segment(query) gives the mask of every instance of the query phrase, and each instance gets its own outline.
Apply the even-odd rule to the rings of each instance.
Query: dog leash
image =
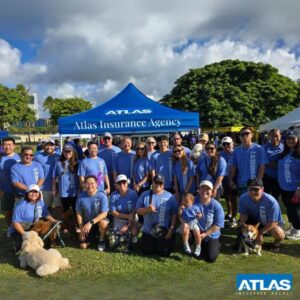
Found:
[[[43,238],[44,241],[54,230],[55,228],[57,231],[57,236],[59,240],[60,244],[61,242],[62,247],[65,247],[65,244],[62,239],[59,232],[60,226],[60,225],[62,222],[63,221],[58,221],[47,233]]]

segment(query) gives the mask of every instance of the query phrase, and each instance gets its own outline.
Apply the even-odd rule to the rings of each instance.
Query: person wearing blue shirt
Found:
[[[278,202],[272,195],[265,193],[263,187],[263,183],[261,179],[249,179],[247,184],[248,188],[248,192],[244,194],[240,197],[239,204],[239,211],[240,215],[239,226],[243,224],[248,224],[255,225],[260,222],[259,235],[258,239],[261,239],[265,233],[270,232],[274,238],[273,249],[275,252],[279,252],[280,243],[285,237],[283,229],[283,220]]]
[[[153,178],[153,187],[151,191],[145,191],[138,199],[136,206],[136,212],[140,215],[144,216],[144,221],[143,232],[140,243],[141,251],[146,255],[159,254],[157,255],[166,257],[170,255],[174,244],[174,230],[176,223],[178,206],[175,197],[164,189],[164,178],[160,175],[158,175]],[[160,239],[151,234],[156,226],[163,228],[167,231],[165,236]]]
[[[220,244],[219,239],[221,235],[220,229],[224,227],[224,212],[222,207],[220,203],[212,197],[213,189],[213,183],[207,180],[205,180],[200,183],[198,192],[200,197],[195,199],[195,203],[199,204],[200,208],[201,218],[198,219],[198,225],[200,229],[201,235],[201,253],[200,258],[202,258],[208,262],[215,262],[219,254],[220,248]]]
[[[176,132],[173,136],[172,138],[173,144],[173,148],[175,148],[177,146],[181,146],[184,150],[187,157],[189,157],[191,152],[191,150],[189,148],[182,145],[182,137],[180,133]]]
[[[114,178],[115,180],[118,175],[123,174],[127,176],[127,177],[130,181],[130,187],[133,187],[132,181],[133,177],[133,165],[135,154],[135,153],[132,149],[132,141],[130,137],[126,136],[125,135],[122,139],[121,144],[122,151],[117,153],[115,160]]]
[[[216,197],[219,189],[222,185],[223,178],[226,174],[226,170],[227,166],[225,159],[218,154],[216,147],[213,142],[207,142],[205,149],[207,155],[201,158],[200,159],[196,168],[197,186],[201,181],[206,180],[213,182],[213,192],[212,197]]]
[[[262,179],[264,174],[265,168],[265,164],[267,163],[267,159],[263,147],[259,145],[252,142],[253,133],[251,127],[243,127],[240,132],[241,145],[234,150],[233,154],[233,158],[231,170],[229,177],[229,182],[231,187],[234,188],[237,186],[239,196],[247,191],[247,181],[250,179],[257,178]],[[237,173],[237,182],[232,181]]]
[[[281,153],[282,153],[284,148],[284,144],[280,142],[281,138],[281,134],[279,129],[272,129],[269,133],[269,142],[264,145],[263,146],[265,152],[268,160],[268,162],[266,165],[264,177],[263,176],[264,190],[265,192],[272,195],[276,199],[278,199],[280,192],[280,188],[278,184],[277,177],[277,163]]]
[[[86,191],[80,194],[77,200],[76,207],[76,211],[77,223],[79,227],[80,231],[79,239],[80,241],[80,248],[85,249],[89,247],[91,243],[95,240],[97,235],[100,235],[98,246],[98,251],[100,252],[104,251],[106,247],[104,239],[108,228],[108,222],[107,215],[109,210],[108,203],[108,199],[106,195],[103,191],[98,190],[97,185],[97,178],[92,175],[85,177],[84,186]]]
[[[99,157],[98,156],[98,146],[96,142],[92,141],[88,142],[88,147],[89,157],[82,160],[79,166],[78,173],[81,187],[84,188],[85,177],[92,175],[96,177],[97,179],[98,184],[98,188],[103,191],[108,195],[110,192],[110,184],[108,176],[107,168],[104,160]]]
[[[300,138],[297,132],[293,131],[288,131],[286,134],[286,138],[284,148],[284,150],[281,154],[278,161],[278,182],[280,187],[281,199],[284,204],[286,208],[288,219],[292,226],[286,233],[287,239],[296,240],[300,239],[300,151]]]
[[[42,199],[40,188],[38,185],[33,184],[28,187],[24,196],[16,205],[13,212],[12,223],[11,227],[12,229],[12,236],[15,241],[15,248],[16,252],[20,249],[22,242],[22,236],[30,227],[33,223],[43,217],[52,222],[55,223],[56,221],[49,213],[46,205]]]
[[[62,155],[58,161],[57,161],[53,171],[53,175],[52,190],[53,195],[59,195],[62,203],[63,209],[64,214],[68,209],[72,208],[75,214],[76,198],[78,193],[79,187],[79,179],[77,174],[78,168],[77,152],[75,150],[70,144],[66,144],[63,149]]]
[[[15,201],[14,191],[12,185],[10,174],[12,166],[21,160],[20,156],[15,152],[15,140],[11,137],[7,137],[2,140],[3,151],[4,151],[0,159],[0,192],[1,208],[4,212],[5,220],[8,227],[11,223],[12,217],[12,212],[14,207]]]
[[[110,132],[105,132],[103,136],[103,140],[104,144],[103,145],[102,144],[98,153],[98,156],[104,160],[106,164],[108,174],[110,185],[110,191],[113,192],[115,188],[113,171],[115,170],[115,162],[116,156],[121,150],[120,148],[113,145],[113,137]]]
[[[60,198],[52,193],[53,171],[57,161],[59,160],[60,156],[59,154],[55,152],[55,142],[51,139],[49,139],[44,141],[44,151],[36,154],[34,160],[38,162],[42,165],[44,172],[45,180],[42,186],[43,195],[43,199],[47,206],[50,211],[52,210],[52,205],[54,206],[53,211],[57,217],[61,217],[62,211],[62,204]]]
[[[34,155],[33,152],[33,148],[29,146],[24,146],[21,151],[21,162],[14,164],[11,169],[11,181],[16,193],[16,202],[20,200],[20,198],[24,196],[30,184],[36,184],[41,187],[45,179],[44,172],[43,168],[41,164],[33,160]]]
[[[134,159],[133,168],[133,188],[140,196],[145,190],[149,189],[150,185],[149,179],[150,175],[151,168],[150,163],[147,156],[147,151],[146,144],[143,142],[139,142],[136,147],[136,155]]]
[[[152,178],[156,175],[161,175],[164,179],[164,189],[170,192],[172,194],[174,190],[173,185],[173,163],[172,158],[173,154],[172,150],[169,149],[169,144],[168,139],[166,136],[162,136],[159,141],[158,143],[159,147],[159,152],[155,157],[152,166],[151,165],[152,171]]]
[[[149,161],[152,162],[153,156],[154,155],[158,153],[159,152],[155,149],[156,145],[156,139],[155,141],[154,137],[148,137],[146,140],[147,152],[147,156]]]
[[[110,209],[113,219],[114,227],[118,230],[120,234],[124,234],[130,230],[131,236],[131,241],[133,244],[137,243],[138,225],[137,221],[135,219],[136,214],[135,211],[136,203],[138,198],[138,194],[133,190],[128,187],[128,179],[126,175],[121,174],[116,177],[116,191],[110,195]]]
[[[223,196],[225,199],[226,203],[227,213],[225,216],[225,221],[228,221],[227,225],[232,228],[237,227],[237,223],[236,219],[237,213],[237,190],[236,188],[232,188],[229,183],[229,176],[233,158],[233,154],[234,148],[232,137],[226,136],[222,139],[222,145],[223,149],[220,153],[220,156],[224,158],[226,162],[227,166],[225,178],[224,176],[222,184],[223,188]]]
[[[183,193],[188,192],[195,194],[196,192],[195,167],[192,161],[187,157],[185,152],[182,146],[175,146],[173,149],[173,173],[175,192],[176,197],[178,202],[180,202],[182,197]]]

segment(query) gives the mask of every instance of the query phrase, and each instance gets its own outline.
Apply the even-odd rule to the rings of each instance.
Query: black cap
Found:
[[[155,177],[154,175],[153,182],[160,182],[164,184],[164,177],[160,175],[156,175]]]
[[[289,137],[298,137],[298,132],[294,130],[288,130],[286,133],[286,137],[288,138]]]
[[[250,179],[247,181],[247,185],[248,187],[255,186],[263,187],[263,181],[261,179],[255,178],[254,179]]]

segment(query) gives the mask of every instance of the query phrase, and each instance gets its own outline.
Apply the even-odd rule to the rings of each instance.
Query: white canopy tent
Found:
[[[268,131],[274,128],[277,128],[281,130],[285,130],[292,126],[300,125],[300,107],[297,108],[285,115],[279,118],[268,123],[264,124],[259,127],[259,131]]]

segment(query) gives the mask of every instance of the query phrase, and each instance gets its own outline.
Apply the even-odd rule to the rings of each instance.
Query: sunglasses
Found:
[[[261,187],[249,187],[249,191],[252,192],[258,192],[259,191]]]
[[[250,135],[252,133],[250,132],[243,132],[239,135],[243,136]]]
[[[224,142],[226,143],[221,144],[224,146],[230,146],[230,143]]]
[[[177,149],[179,150],[174,150],[173,153],[180,153],[184,150],[181,149]]]
[[[208,147],[204,149],[207,151],[212,151],[216,149],[215,147]]]
[[[163,185],[163,183],[159,181],[155,181],[154,184],[159,185]]]
[[[142,151],[146,149],[143,147],[139,147],[135,149],[138,151]]]
[[[23,154],[23,156],[27,156],[32,157],[35,155],[33,154]]]
[[[110,140],[112,138],[108,137],[104,137],[103,140]]]
[[[125,184],[128,182],[124,180],[122,181],[117,182],[118,185]]]

